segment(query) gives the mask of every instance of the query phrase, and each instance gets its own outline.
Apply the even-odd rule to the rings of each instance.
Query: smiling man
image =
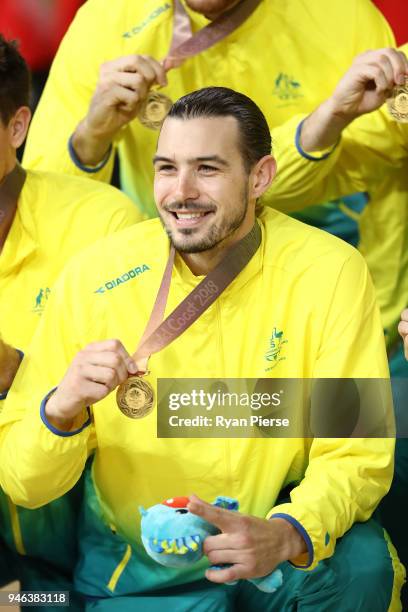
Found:
[[[258,159],[265,157],[265,162],[259,169],[259,178],[265,185],[272,181],[275,174],[275,160],[270,156],[271,144],[269,132],[260,130],[253,118],[246,118],[244,112],[240,117],[243,127],[236,139],[230,139],[237,129],[235,115],[213,117],[209,104],[208,116],[199,114],[196,118],[194,111],[189,114],[189,129],[180,132],[180,121],[167,121],[160,137],[159,153],[154,157],[155,175],[155,196],[161,221],[172,243],[195,275],[207,274],[218,262],[228,247],[248,233],[255,223],[255,208],[249,205],[249,186],[241,177],[250,174]],[[208,127],[208,143],[203,144],[211,150],[212,131],[216,128],[219,139],[225,143],[222,154],[202,155],[200,150],[196,150],[196,155],[188,156],[193,148],[190,141],[198,136],[200,144]],[[186,111],[182,105],[173,107],[172,119],[185,119]],[[239,140],[242,160],[236,164],[237,146]],[[250,145],[258,138],[256,154]],[[179,154],[186,150],[186,157]],[[217,106],[217,95],[213,104]],[[177,142],[177,152],[173,147]]]
[[[246,96],[225,88],[207,88],[187,95],[173,105],[160,133],[155,159],[155,197],[160,219],[148,221],[107,239],[82,253],[67,267],[51,297],[41,328],[25,359],[7,401],[0,428],[0,482],[16,502],[33,509],[61,495],[72,487],[84,470],[89,451],[95,449],[92,468],[86,475],[85,509],[80,524],[81,559],[76,572],[75,587],[88,598],[87,610],[160,610],[165,605],[177,610],[285,610],[320,605],[327,610],[398,610],[403,570],[379,527],[368,519],[391,482],[393,462],[393,439],[171,439],[157,437],[155,404],[139,406],[140,393],[123,394],[123,388],[155,389],[158,378],[387,377],[386,356],[380,318],[366,266],[357,251],[337,239],[268,208],[258,212],[255,204],[274,178],[275,167],[268,124],[258,107]],[[222,533],[207,540],[203,550],[212,564],[232,564],[228,569],[205,571],[206,563],[176,569],[159,566],[146,555],[141,546],[138,509],[194,489],[201,498],[192,497],[189,509],[215,523]],[[165,313],[175,323],[173,312],[203,280],[214,299],[193,322],[188,309],[176,317],[182,328],[178,335],[161,334],[164,343],[145,349]],[[245,583],[226,585],[230,580],[263,576],[279,565],[285,582],[274,595],[258,592]],[[213,512],[203,500],[210,501],[220,494],[240,499],[243,515]],[[117,278],[136,266],[145,271],[103,293],[94,290],[108,278]],[[271,336],[280,338],[280,349],[273,362],[267,359]],[[230,277],[222,293],[213,279],[220,267]],[[279,493],[290,483],[290,501],[279,499]],[[117,400],[112,392],[119,385]]]

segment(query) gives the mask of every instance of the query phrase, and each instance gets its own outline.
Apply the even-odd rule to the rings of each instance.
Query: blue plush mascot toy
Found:
[[[206,537],[220,533],[218,528],[201,518],[189,512],[187,508],[189,497],[175,497],[155,505],[146,510],[140,506],[139,510],[142,516],[141,525],[142,542],[148,555],[161,565],[171,567],[183,567],[200,560],[203,555],[203,543]],[[283,583],[282,571],[278,569],[264,577],[249,580],[261,591],[272,593]],[[239,504],[235,499],[222,496],[218,496],[212,504],[229,510],[238,510]],[[211,569],[220,568],[214,565]]]

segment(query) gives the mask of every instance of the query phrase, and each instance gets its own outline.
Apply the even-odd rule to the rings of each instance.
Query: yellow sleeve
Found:
[[[68,141],[80,121],[86,116],[91,99],[96,87],[101,64],[111,58],[108,55],[114,35],[121,37],[104,23],[107,11],[101,2],[92,1],[84,4],[79,10],[62,42],[52,65],[45,88],[30,127],[23,160],[24,165],[28,168],[55,171],[60,173],[85,177],[109,183],[112,175],[114,156],[112,151],[106,165],[97,173],[87,173],[77,167],[72,161],[68,152]]]
[[[360,174],[367,183],[385,177],[391,168],[406,168],[408,153],[408,123],[397,122],[391,115],[386,103],[377,111],[363,116],[353,122],[343,133],[343,140],[342,147],[345,151],[343,165],[354,165],[361,166]],[[408,57],[408,43],[398,48],[402,52]]]
[[[292,212],[313,204],[325,202],[356,192],[375,191],[377,185],[393,177],[406,174],[408,151],[408,123],[400,123],[395,121],[388,112],[387,106],[383,105],[378,111],[363,116],[352,122],[348,128],[344,130],[338,146],[325,158],[321,159],[323,152],[309,155],[315,159],[307,158],[301,148],[296,146],[296,136],[299,125],[307,115],[299,115],[272,131],[275,153],[278,169],[277,177],[264,198],[264,203],[285,212]],[[399,49],[408,55],[408,43]]]
[[[277,173],[271,186],[262,198],[261,203],[287,213],[302,209],[306,206],[324,201],[321,197],[325,192],[325,187],[322,185],[338,162],[343,147],[339,144],[325,151],[316,152],[307,156],[302,154],[297,141],[300,126],[307,115],[300,114],[293,117],[282,125],[271,130],[273,151],[277,166]]]
[[[287,213],[299,210],[310,205],[326,202],[352,193],[369,191],[375,193],[375,189],[384,181],[391,177],[405,174],[408,155],[408,124],[398,123],[392,119],[386,108],[383,107],[377,111],[355,120],[343,133],[337,147],[327,151],[312,153],[307,157],[296,145],[296,136],[299,125],[306,116],[298,116],[272,131],[277,162],[277,175],[272,185],[263,198],[263,203]]]
[[[354,134],[345,133],[339,145],[326,157],[320,159],[326,152],[316,152],[315,160],[307,159],[300,154],[295,143],[297,128],[301,121],[306,118],[307,114],[294,117],[271,131],[275,155],[277,162],[277,175],[271,187],[262,199],[263,203],[288,213],[300,210],[308,206],[326,202],[345,195],[366,190],[372,176],[377,180],[376,169],[380,156],[371,151],[366,160],[360,151],[353,149]],[[335,68],[343,75],[350,67],[350,59],[358,54],[370,49],[396,46],[395,38],[389,25],[385,18],[372,2],[361,1],[353,3],[354,15],[350,18],[347,40],[341,41],[344,52],[339,57],[339,62]],[[361,146],[365,147],[365,134],[360,134]],[[406,52],[408,44],[400,49]],[[395,143],[396,133],[393,137]]]
[[[346,170],[354,177],[358,177],[367,186],[378,183],[388,176],[389,172],[395,170],[406,169],[408,153],[408,124],[396,122],[388,112],[386,104],[377,111],[363,116],[356,120],[343,132],[342,143],[342,151],[339,157],[339,172],[345,174]]]
[[[390,487],[393,471],[394,438],[318,438],[310,441],[309,463],[304,478],[291,493],[291,502],[279,505],[271,510],[267,517],[280,516],[293,523],[302,534],[307,544],[308,552],[292,562],[300,568],[311,570],[322,560],[333,555],[337,538],[341,537],[355,522],[367,520]],[[388,376],[388,369],[383,334],[373,288],[366,266],[361,256],[356,251],[345,263],[336,282],[326,321],[322,321],[321,346],[314,374],[314,378],[371,378],[374,390],[380,379],[386,379],[380,388],[384,390]],[[392,403],[388,403],[389,395],[385,394],[385,400],[380,403],[379,417],[390,424],[388,435],[392,434]]]
[[[87,221],[90,226],[90,231],[98,232],[96,238],[106,236],[128,227],[136,223],[146,220],[146,216],[142,213],[134,202],[126,195],[118,189],[108,185],[87,181],[88,190],[87,203],[87,208],[92,214]],[[91,209],[93,204],[94,210]],[[89,191],[89,184],[91,188]]]
[[[74,281],[67,284],[65,272],[55,286],[33,340],[24,358],[4,405],[0,418],[0,486],[10,497],[14,503],[29,508],[39,507],[59,497],[71,489],[80,477],[88,455],[96,439],[92,420],[78,433],[71,435],[53,433],[44,423],[40,415],[41,404],[49,392],[59,384],[73,358],[83,346],[77,339],[82,335],[86,346],[88,332],[92,338],[92,327],[98,316],[85,323],[81,317],[81,310],[86,302],[86,296],[78,296]],[[80,423],[74,425],[74,429],[81,429],[82,419]]]

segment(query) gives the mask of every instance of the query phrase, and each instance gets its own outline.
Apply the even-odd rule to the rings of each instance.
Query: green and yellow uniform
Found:
[[[390,348],[398,338],[397,326],[401,312],[408,304],[408,233],[407,212],[408,190],[408,125],[394,121],[385,105],[377,111],[363,116],[353,122],[343,133],[340,143],[326,159],[321,160],[317,152],[316,161],[305,159],[295,145],[295,136],[298,125],[307,115],[296,116],[286,126],[273,131],[277,155],[282,161],[278,166],[278,175],[263,202],[287,213],[295,211],[313,203],[322,202],[356,192],[368,192],[368,204],[361,213],[354,212],[361,238],[358,247],[367,262],[376,290],[386,337],[387,344]],[[408,55],[408,44],[399,49]],[[279,180],[279,172],[283,172],[283,180]]]
[[[292,168],[292,175],[296,177],[296,163],[302,171],[295,180],[275,182],[264,202],[287,212],[314,202],[323,202],[354,191],[370,192],[368,204],[362,213],[356,215],[361,237],[359,249],[366,260],[373,279],[381,312],[389,356],[390,369],[393,380],[393,391],[398,433],[395,476],[391,490],[380,506],[381,517],[395,544],[404,564],[408,564],[408,531],[405,521],[399,519],[408,512],[407,498],[408,482],[408,447],[407,442],[408,420],[406,406],[408,367],[397,328],[402,311],[408,304],[408,124],[394,121],[385,104],[380,110],[356,119],[343,133],[340,143],[327,159],[315,161],[302,158],[295,146],[295,118],[287,131],[280,131],[276,145],[280,147],[286,156],[283,170]],[[408,54],[408,44],[399,49]],[[305,117],[298,116],[298,124]]]
[[[96,183],[81,178],[36,171],[28,171],[26,180],[19,198],[15,217],[0,256],[0,316],[2,336],[6,342],[25,353],[40,320],[53,288],[54,282],[69,258],[98,239],[136,223],[142,217],[126,196],[110,186]],[[72,570],[77,547],[75,524],[79,490],[34,512],[16,506],[2,492],[0,496],[0,514],[1,536],[14,552],[24,556],[21,570],[23,585],[38,588],[47,584],[48,566],[57,568],[68,575]],[[0,400],[0,413],[5,401]],[[24,573],[30,565],[31,569],[28,575]],[[61,348],[56,344],[56,354]]]
[[[82,556],[76,575],[76,587],[88,597],[124,597],[166,587],[187,586],[203,577],[203,564],[181,569],[164,568],[151,561],[141,548],[138,509],[191,489],[209,501],[220,493],[240,499],[242,511],[259,517],[282,514],[303,531],[309,552],[296,562],[301,568],[322,572],[321,561],[333,556],[337,540],[357,521],[367,521],[381,497],[387,492],[393,474],[393,439],[168,439],[156,437],[156,413],[131,421],[118,410],[113,393],[94,407],[92,424],[78,433],[59,435],[49,430],[40,416],[40,406],[47,393],[58,384],[76,353],[90,342],[116,337],[133,353],[148,320],[169,252],[169,242],[158,220],[150,220],[100,242],[75,258],[64,272],[51,296],[49,306],[9,395],[1,421],[0,440],[0,482],[17,503],[35,508],[65,493],[81,477],[89,451],[96,449],[89,477],[80,544]],[[350,245],[266,207],[261,212],[262,243],[254,257],[213,305],[182,335],[149,360],[152,384],[159,378],[195,378],[342,377],[387,378],[388,372],[383,334],[372,283],[362,257]],[[167,314],[200,282],[177,255],[166,310]],[[294,484],[290,503],[276,503],[281,489]],[[267,358],[272,334],[279,337],[279,349],[272,362]],[[401,585],[403,571],[395,557],[394,599]],[[397,598],[391,603],[392,578],[385,608],[398,610]],[[392,567],[384,544],[384,560]],[[123,600],[117,609],[128,609]]]
[[[225,86],[244,93],[251,97],[263,111],[271,128],[281,125],[297,113],[310,112],[330,94],[357,54],[373,48],[395,46],[394,36],[384,18],[369,0],[331,0],[329,11],[323,1],[292,0],[289,4],[277,0],[264,0],[241,26],[223,40],[168,73],[168,86],[160,90],[174,101],[186,93],[208,86]],[[53,64],[47,84],[30,129],[24,160],[27,166],[73,174],[85,174],[73,164],[68,152],[67,142],[79,122],[86,114],[98,80],[101,63],[131,54],[145,54],[160,60],[167,55],[171,43],[173,26],[173,6],[171,0],[149,0],[142,2],[131,0],[116,0],[114,8],[104,0],[88,0],[78,13],[63,41]],[[153,170],[151,161],[156,149],[157,133],[145,127],[136,119],[121,131],[114,144],[120,154],[123,190],[150,216],[157,216],[153,197]],[[208,24],[207,18],[187,8],[194,32]],[[92,177],[109,183],[113,165],[113,154],[108,164]]]

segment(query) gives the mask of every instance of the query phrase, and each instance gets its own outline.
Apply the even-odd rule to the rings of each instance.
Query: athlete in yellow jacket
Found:
[[[173,30],[173,2],[169,0],[151,0],[143,2],[116,0],[115,9],[103,0],[88,0],[78,13],[58,52],[45,90],[31,126],[24,160],[29,167],[60,171],[108,182],[112,174],[113,152],[106,156],[111,142],[118,151],[121,163],[122,188],[148,216],[157,216],[152,194],[153,174],[150,162],[156,146],[156,134],[134,118],[143,98],[151,87],[166,80],[158,62],[168,54]],[[280,171],[275,184],[280,196],[304,190],[304,184],[310,178],[299,171],[299,163],[304,162],[312,176],[320,171],[316,164],[297,158],[293,135],[300,120],[291,123],[294,115],[311,112],[330,95],[357,55],[371,49],[395,46],[394,38],[383,17],[369,0],[332,0],[328,11],[326,2],[299,0],[283,3],[278,0],[263,0],[242,26],[211,48],[185,61],[183,65],[168,72],[166,85],[159,90],[174,100],[187,92],[209,85],[227,86],[251,96],[262,109],[273,131],[274,151]],[[359,243],[374,279],[387,336],[387,344],[395,341],[396,312],[399,308],[393,291],[394,281],[404,282],[394,267],[384,274],[384,253],[379,251],[371,228],[373,222],[383,238],[385,232],[396,237],[385,258],[401,246],[389,216],[385,211],[391,208],[402,211],[404,207],[399,187],[355,183],[355,166],[347,166],[347,183],[344,189],[329,196],[338,200],[331,206],[311,206],[322,203],[318,177],[313,181],[317,194],[309,199],[298,197],[292,210],[307,208],[299,213],[299,218],[349,239],[355,246]],[[184,2],[195,32],[210,22],[204,15],[226,11],[233,4],[232,0],[188,0]],[[81,162],[91,168],[76,166],[68,150],[68,140],[75,131],[73,141]],[[118,102],[128,102],[131,95],[131,112],[120,112]],[[342,200],[357,190],[368,194]],[[104,161],[108,162],[99,170],[91,165]],[[122,84],[126,78],[133,92]],[[359,157],[359,166],[365,162]]]
[[[284,175],[284,181],[276,181],[263,201],[285,212],[292,212],[313,202],[323,202],[349,194],[354,191],[369,192],[369,202],[361,213],[354,213],[360,228],[361,239],[358,248],[366,260],[376,288],[387,344],[391,348],[397,340],[397,324],[402,309],[406,306],[408,291],[408,256],[405,245],[407,239],[406,202],[408,195],[407,151],[408,143],[408,128],[406,123],[397,123],[390,114],[385,103],[398,79],[404,81],[408,73],[408,44],[397,50],[381,49],[364,54],[358,57],[329,97],[311,116],[300,115],[292,120],[292,124],[276,133],[275,148],[285,152],[284,167],[292,170],[291,175]],[[373,90],[373,70],[379,75]],[[301,160],[309,160],[309,175]],[[331,152],[328,156],[322,158],[321,148]],[[330,150],[341,139],[337,147]]]
[[[408,304],[408,253],[406,248],[408,237],[407,206],[408,198],[408,124],[394,121],[385,102],[395,87],[403,85],[408,77],[407,44],[398,51],[388,50],[371,51],[357,59],[330,96],[309,117],[299,117],[299,126],[283,136],[280,145],[296,156],[307,158],[313,167],[310,177],[302,171],[302,179],[284,192],[278,182],[269,192],[268,203],[287,211],[297,208],[300,202],[308,203],[344,195],[353,190],[383,193],[383,198],[371,200],[359,218],[362,238],[359,249],[366,259],[376,287],[388,348],[398,437],[396,445],[395,474],[391,490],[378,508],[382,521],[391,536],[403,563],[408,564],[408,532],[403,517],[407,511],[408,475],[407,463],[408,451],[407,439],[408,421],[406,406],[408,368],[398,330],[400,314]],[[336,147],[325,160],[317,150],[337,143]],[[404,594],[406,602],[408,606],[408,594]]]
[[[24,160],[28,167],[59,171],[84,176],[89,169],[91,178],[109,182],[113,166],[113,150],[109,151],[110,143],[120,153],[122,188],[149,217],[157,214],[152,194],[153,174],[150,162],[156,146],[156,133],[143,125],[134,117],[151,86],[166,84],[159,91],[174,100],[186,93],[210,85],[231,87],[252,97],[263,111],[271,128],[280,125],[297,113],[310,112],[329,95],[356,55],[369,49],[396,45],[394,37],[383,16],[369,0],[331,0],[329,11],[325,2],[300,0],[283,3],[279,0],[262,0],[246,21],[226,38],[165,74],[159,63],[168,53],[172,39],[174,3],[170,0],[150,0],[142,2],[131,0],[116,0],[114,7],[103,0],[88,0],[79,11],[60,47],[30,130]],[[238,2],[234,0],[183,0],[195,33]],[[75,131],[73,144],[80,161],[89,168],[76,166],[68,150],[68,140]]]
[[[15,47],[0,37],[0,291],[0,414],[11,382],[40,320],[52,291],[55,280],[70,257],[96,240],[139,221],[140,214],[126,196],[108,185],[99,184],[82,178],[29,170],[25,176],[16,159],[16,150],[24,141],[30,117],[28,105],[29,89],[28,68]],[[4,494],[0,492],[0,536],[7,544],[9,553],[2,549],[0,556],[0,580],[3,584],[17,577],[21,579],[22,587],[34,589],[63,587],[65,578],[72,570],[76,550],[74,504],[80,490],[69,499],[64,498],[35,512],[16,507]],[[14,179],[22,180],[20,193],[12,189],[11,183]],[[15,569],[10,559],[11,553],[20,567]]]
[[[178,610],[247,609],[285,610],[310,605],[313,610],[397,610],[403,571],[394,554],[390,556],[381,529],[368,519],[391,482],[394,441],[386,438],[172,439],[157,437],[155,412],[133,421],[119,411],[112,391],[144,365],[131,357],[147,323],[169,254],[169,240],[177,249],[166,312],[167,316],[218,263],[228,249],[259,223],[262,241],[251,260],[221,295],[182,335],[150,358],[148,379],[154,388],[161,378],[313,378],[387,378],[385,345],[373,288],[364,261],[350,245],[268,208],[255,214],[255,203],[273,179],[275,168],[268,126],[258,107],[246,97],[224,88],[210,88],[188,95],[175,104],[161,131],[155,158],[155,197],[161,219],[139,224],[86,250],[67,267],[51,297],[49,306],[7,399],[0,430],[0,482],[16,502],[34,509],[68,491],[82,474],[89,451],[95,449],[92,469],[87,478],[86,505],[80,526],[81,560],[76,571],[76,587],[89,598],[88,610],[126,610],[138,605],[157,611],[165,603]],[[220,493],[239,498],[245,517],[212,541],[205,551],[211,562],[233,564],[229,569],[207,572],[208,582],[203,581],[205,563],[185,569],[168,569],[154,563],[141,549],[138,508],[194,489],[206,501]],[[223,584],[233,579],[264,575],[281,563],[285,585],[273,596]],[[190,507],[195,513],[208,514],[208,507],[198,500]],[[291,486],[290,501],[277,501],[282,488]],[[288,561],[310,572],[296,570]]]

